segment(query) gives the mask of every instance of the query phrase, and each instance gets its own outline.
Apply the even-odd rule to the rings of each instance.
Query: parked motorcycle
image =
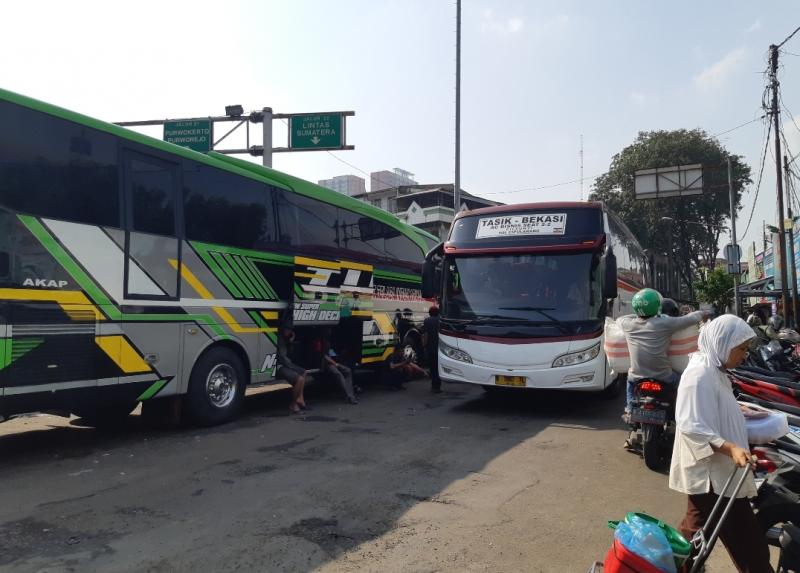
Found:
[[[677,396],[677,386],[652,379],[643,379],[636,382],[633,399],[631,404],[630,421],[632,429],[629,441],[632,445],[639,447],[647,467],[652,470],[657,471],[664,468],[668,465],[671,454],[674,437],[675,415],[675,404]]]

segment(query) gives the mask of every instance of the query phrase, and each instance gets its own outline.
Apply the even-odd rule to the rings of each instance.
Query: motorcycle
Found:
[[[658,380],[648,378],[637,381],[635,385],[633,399],[631,404],[630,421],[632,428],[629,443],[639,447],[646,466],[650,469],[656,471],[663,469],[668,465],[672,450],[672,444],[674,439],[675,411],[675,404],[677,396],[677,385],[665,383]]]

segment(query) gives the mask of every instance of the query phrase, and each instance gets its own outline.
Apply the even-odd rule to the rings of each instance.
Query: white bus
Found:
[[[603,351],[604,318],[629,313],[631,296],[646,285],[648,274],[645,252],[619,218],[598,202],[559,202],[499,206],[460,213],[454,221],[447,241],[428,253],[423,271],[423,296],[437,297],[441,300],[439,366],[442,380],[478,384],[488,388],[511,387],[595,391],[615,396],[625,381],[612,373]]]

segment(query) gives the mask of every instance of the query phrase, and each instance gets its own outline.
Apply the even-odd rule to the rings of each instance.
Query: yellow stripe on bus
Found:
[[[260,313],[262,317],[268,320],[277,319],[278,319],[279,315],[280,314],[276,311],[261,311]]]
[[[241,326],[225,308],[219,307],[212,307],[217,315],[237,333],[256,333],[277,332],[277,328],[245,327]],[[181,277],[203,298],[209,300],[214,298],[212,294],[187,267],[184,263],[180,267]],[[178,268],[178,262],[174,259],[169,259],[169,263],[176,269]]]
[[[299,272],[295,272],[293,276],[305,278],[320,279],[328,279],[329,277],[328,275],[312,273]]]
[[[362,358],[362,363],[371,363],[384,361],[388,359],[391,355],[394,349],[393,346],[385,348],[384,354],[380,356],[375,356],[366,358]]]
[[[311,267],[315,267],[332,269],[339,270],[341,267],[341,264],[322,260],[313,259],[304,257],[295,257],[295,264],[303,265]]]
[[[123,336],[119,335],[111,335],[94,337],[97,345],[119,366],[121,370],[127,374],[149,372],[152,370],[150,366]]]
[[[365,264],[342,260],[340,263],[342,267],[349,269],[365,271],[372,272],[374,266]]]
[[[68,291],[41,289],[26,289],[0,288],[0,300],[50,301],[55,302],[74,320],[104,320],[104,316],[96,306],[90,302],[87,296],[82,291]]]

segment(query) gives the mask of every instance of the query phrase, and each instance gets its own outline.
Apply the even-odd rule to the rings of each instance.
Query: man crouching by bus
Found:
[[[651,378],[667,384],[678,384],[680,375],[672,370],[667,352],[672,336],[675,332],[702,321],[708,314],[702,311],[693,312],[685,316],[676,317],[662,314],[662,297],[656,290],[646,288],[637,292],[632,299],[631,306],[636,314],[619,317],[618,323],[624,332],[630,354],[630,368],[628,372],[625,413],[623,419],[628,423],[636,384],[640,379]],[[674,306],[675,302],[664,298]]]
[[[278,341],[277,350],[277,356],[278,368],[276,373],[276,377],[287,381],[293,388],[293,397],[289,408],[292,413],[296,414],[307,408],[304,397],[304,388],[306,381],[306,370],[292,362],[289,356],[295,337],[294,329],[285,326],[281,331]]]

